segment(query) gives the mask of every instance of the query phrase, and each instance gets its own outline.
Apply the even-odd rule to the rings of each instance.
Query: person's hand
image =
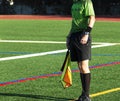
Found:
[[[81,44],[87,44],[88,39],[89,35],[87,34],[88,35],[83,35],[83,36],[80,41]]]

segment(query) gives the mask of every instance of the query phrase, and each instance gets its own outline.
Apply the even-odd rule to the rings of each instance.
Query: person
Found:
[[[91,75],[89,67],[89,60],[91,60],[91,31],[94,25],[95,21],[95,14],[92,2],[91,0],[73,0],[73,4],[71,9],[72,17],[72,24],[70,32],[67,37],[67,39],[66,41],[68,50],[70,50],[71,61],[76,62],[77,62],[79,70],[80,70],[80,76],[81,80],[80,80],[82,84],[82,92],[80,96],[77,101],[91,101],[89,94],[90,88]]]

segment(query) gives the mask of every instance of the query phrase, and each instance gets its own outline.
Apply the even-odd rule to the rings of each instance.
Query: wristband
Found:
[[[92,29],[92,28],[88,26],[87,29],[86,29],[84,34],[87,35],[89,35]]]

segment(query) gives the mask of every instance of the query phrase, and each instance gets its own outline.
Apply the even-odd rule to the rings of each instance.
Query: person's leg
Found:
[[[82,86],[82,95],[80,96],[85,96],[89,97],[90,84],[91,76],[90,70],[89,67],[89,60],[83,60],[85,61],[78,62],[78,66],[80,70],[80,75]]]
[[[84,73],[85,74],[90,73],[89,64],[89,60],[84,60],[80,62],[78,62],[78,67],[80,71],[80,73]]]

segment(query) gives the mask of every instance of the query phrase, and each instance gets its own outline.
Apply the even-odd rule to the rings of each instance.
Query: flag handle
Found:
[[[63,72],[65,65],[66,61],[70,51],[68,50],[67,50],[65,58],[63,64],[61,68],[62,73]]]

